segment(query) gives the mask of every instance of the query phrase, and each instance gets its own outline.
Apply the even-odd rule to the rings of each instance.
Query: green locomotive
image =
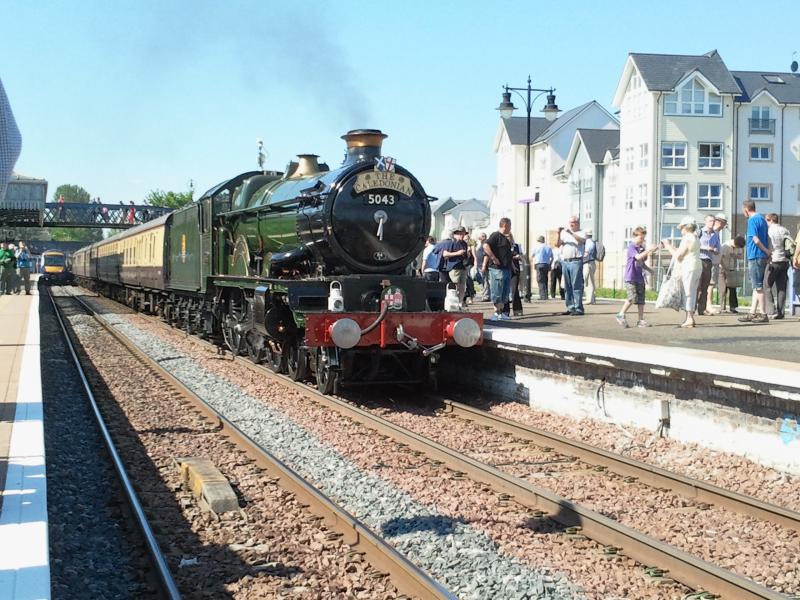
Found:
[[[285,173],[260,171],[241,174],[212,188],[190,206],[76,252],[76,274],[89,285],[136,308],[158,314],[174,325],[218,340],[235,354],[246,354],[255,362],[263,362],[299,381],[313,373],[322,392],[331,393],[341,385],[381,382],[431,382],[438,351],[448,345],[470,347],[482,341],[482,316],[463,312],[450,301],[444,311],[445,286],[415,277],[408,267],[421,251],[430,226],[430,200],[416,177],[380,152],[384,134],[377,130],[354,130],[345,135],[347,153],[344,163],[334,171],[317,161],[317,155],[306,154],[290,164]]]

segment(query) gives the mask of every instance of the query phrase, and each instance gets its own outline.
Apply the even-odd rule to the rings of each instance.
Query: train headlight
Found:
[[[457,321],[452,322],[448,325],[447,332],[449,336],[453,338],[457,345],[467,348],[471,347],[477,344],[481,337],[482,332],[480,327],[476,321],[470,318],[462,318]]]
[[[357,345],[361,338],[361,327],[357,322],[349,318],[342,318],[333,323],[329,329],[329,334],[331,339],[336,346],[344,349],[348,349]]]

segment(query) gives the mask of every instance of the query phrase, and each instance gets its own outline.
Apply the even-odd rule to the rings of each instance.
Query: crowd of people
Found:
[[[645,297],[648,281],[657,275],[647,262],[660,248],[666,250],[672,258],[662,285],[664,295],[674,294],[673,303],[663,303],[686,313],[681,328],[692,328],[697,325],[696,316],[726,313],[738,314],[738,291],[747,275],[753,291],[749,312],[740,316],[739,321],[761,323],[784,318],[790,268],[800,274],[800,232],[794,237],[780,223],[777,214],[759,215],[752,201],[744,201],[743,211],[748,220],[746,236],[735,236],[723,243],[721,239],[729,223],[725,214],[707,215],[700,227],[693,217],[686,217],[679,223],[680,243],[667,239],[646,246],[647,230],[643,227],[635,228],[627,248],[623,277],[627,297],[614,319],[623,327],[628,328],[627,312],[636,305],[636,328],[651,327],[644,315]],[[437,242],[431,236],[426,242],[419,274],[428,280],[451,283],[463,304],[469,304],[475,299],[492,302],[495,309],[491,319],[500,321],[523,315],[522,298],[531,299],[532,280],[521,293],[521,283],[528,259],[537,283],[539,301],[557,298],[556,291],[565,305],[562,315],[579,316],[585,313],[584,304],[596,304],[595,272],[605,253],[604,245],[594,240],[592,230],[582,230],[578,216],[572,216],[565,227],[559,227],[554,245],[547,244],[541,235],[528,257],[513,238],[510,218],[500,219],[498,230],[488,236],[482,232],[474,242],[464,227],[453,228],[450,238]],[[794,283],[800,295],[800,278],[794,276]],[[476,296],[475,284],[481,285],[480,296]],[[719,297],[718,308],[714,307],[715,292]],[[743,261],[747,269],[739,268]]]
[[[30,276],[33,265],[33,260],[24,242],[20,241],[16,247],[13,243],[0,242],[0,294],[19,294],[24,286],[26,296],[31,294],[31,287]]]

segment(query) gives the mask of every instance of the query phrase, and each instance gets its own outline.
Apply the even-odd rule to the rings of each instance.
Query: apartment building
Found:
[[[688,214],[701,222],[707,214],[726,213],[732,226],[726,236],[745,231],[742,202],[752,198],[762,213],[775,212],[793,234],[800,226],[800,74],[765,71],[730,71],[717,50],[701,55],[629,53],[611,103],[619,109],[618,120],[594,101],[566,112],[554,122],[532,118],[531,185],[525,188],[525,117],[502,118],[493,144],[497,157],[497,180],[491,198],[491,223],[501,216],[512,216],[515,236],[523,240],[525,202],[530,202],[530,236],[546,235],[564,223],[569,214],[580,213],[584,227],[591,227],[607,248],[602,277],[605,285],[621,287],[625,250],[635,226],[647,226],[649,240],[678,239],[677,223]]]
[[[553,175],[562,171],[577,129],[618,129],[618,121],[596,101],[591,101],[563,113],[556,119],[551,121],[544,118],[531,118],[530,186],[526,186],[526,166],[525,149],[527,142],[527,117],[512,117],[500,120],[493,146],[497,159],[497,182],[490,197],[490,222],[495,225],[501,217],[510,217],[512,221],[512,231],[517,241],[524,244],[526,215],[527,210],[529,225],[529,241],[566,223],[571,210],[568,186],[564,177]]]
[[[604,235],[618,240],[606,251],[622,252],[633,228],[638,225],[648,226],[650,240],[679,238],[677,223],[688,214],[701,222],[707,214],[726,213],[734,233],[744,231],[741,203],[748,198],[756,201],[760,212],[777,212],[790,229],[796,228],[800,207],[800,76],[783,73],[730,71],[716,50],[700,56],[644,54],[632,53],[628,57],[612,103],[620,109],[620,161],[619,192],[624,199],[624,209],[617,220],[604,223]]]
[[[748,199],[754,200],[762,213],[774,212],[782,217],[782,223],[795,233],[800,225],[800,75],[791,73],[731,71],[741,90],[735,124],[737,152],[736,173],[736,185],[739,200]],[[743,230],[744,217],[738,214],[735,226],[739,231]]]

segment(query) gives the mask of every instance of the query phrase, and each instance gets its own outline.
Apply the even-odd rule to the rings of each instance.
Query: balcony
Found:
[[[757,119],[749,118],[749,134],[758,134],[775,135],[775,119]]]

